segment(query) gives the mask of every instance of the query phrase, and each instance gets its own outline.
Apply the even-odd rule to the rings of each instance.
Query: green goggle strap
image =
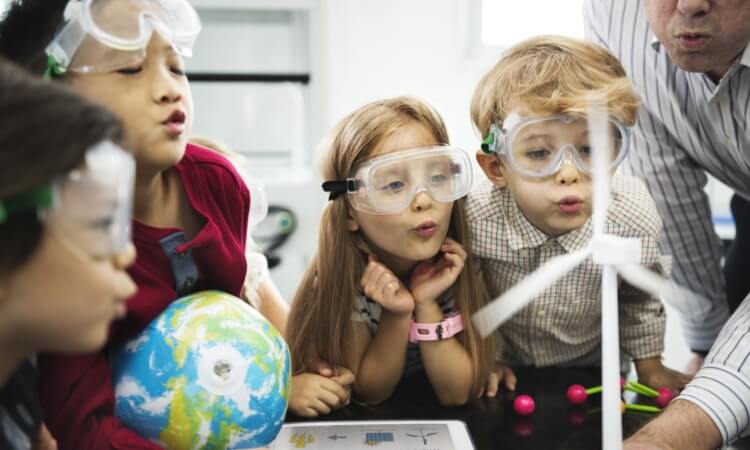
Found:
[[[0,200],[0,224],[5,223],[10,215],[19,212],[33,210],[40,208],[46,208],[52,205],[52,186],[45,186],[23,194],[16,195],[6,199]]]
[[[52,55],[47,55],[47,64],[45,72],[43,76],[44,80],[51,80],[56,77],[61,75],[65,72],[59,63]]]
[[[495,136],[494,138],[494,133],[490,132],[484,140],[481,145],[481,149],[484,153],[488,154],[492,154],[494,149],[492,147],[494,146]]]

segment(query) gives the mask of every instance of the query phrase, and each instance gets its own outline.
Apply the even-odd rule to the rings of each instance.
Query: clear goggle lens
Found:
[[[172,44],[179,53],[187,57],[192,56],[192,48],[201,28],[200,20],[194,8],[185,0],[71,0],[66,11],[67,23],[55,37],[47,48],[47,52],[56,62],[60,71],[92,72],[113,70],[133,64],[143,59],[146,48],[155,30]]]
[[[131,155],[112,142],[105,141],[88,151],[85,161],[85,165],[71,172],[66,176],[56,181],[53,187],[53,202],[51,208],[41,211],[42,218],[59,236],[90,255],[97,257],[107,257],[123,251],[131,244],[132,199],[135,175],[135,164]]]
[[[350,192],[350,199],[354,209],[376,214],[396,213],[406,208],[418,193],[426,192],[437,202],[451,202],[467,194],[472,184],[472,168],[469,156],[461,150],[449,147],[432,147],[407,150],[372,159],[359,169],[355,178],[357,188],[355,192]]]
[[[590,140],[586,117],[560,116],[543,117],[522,120],[505,132],[493,125],[493,133],[495,133],[496,152],[509,160],[513,168],[525,175],[535,177],[544,177],[556,173],[567,160],[573,161],[581,171],[587,174],[591,174],[591,163],[592,147]],[[628,143],[628,129],[615,119],[609,118],[610,135],[606,158],[610,161],[610,166],[613,170],[623,159],[627,151]]]

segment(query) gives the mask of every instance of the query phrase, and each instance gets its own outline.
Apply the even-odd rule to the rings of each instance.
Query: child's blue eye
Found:
[[[405,186],[405,183],[401,181],[393,181],[384,186],[382,189],[394,192],[398,192],[402,190]]]
[[[448,177],[446,175],[442,174],[431,175],[430,180],[431,184],[442,184],[448,181]]]

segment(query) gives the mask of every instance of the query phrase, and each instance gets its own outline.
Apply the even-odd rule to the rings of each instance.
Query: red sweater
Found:
[[[43,355],[40,359],[40,395],[46,424],[57,441],[61,450],[156,449],[160,447],[140,437],[122,425],[114,416],[115,403],[112,376],[108,355],[111,345],[120,343],[140,332],[172,302],[178,297],[171,262],[159,243],[161,239],[182,230],[170,228],[159,229],[134,221],[133,228],[133,240],[137,250],[137,262],[128,270],[138,286],[138,292],[127,301],[127,316],[113,325],[106,348],[99,353],[76,356],[62,355]],[[186,195],[194,210],[204,217],[205,225],[192,240],[177,247],[178,252],[191,251],[199,277],[192,291],[216,289],[239,296],[246,272],[245,245],[250,198],[249,191],[231,164],[221,155],[198,146],[188,145],[185,157],[175,166],[182,179]]]

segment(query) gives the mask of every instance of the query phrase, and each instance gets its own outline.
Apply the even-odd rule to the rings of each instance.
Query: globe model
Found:
[[[169,449],[239,449],[265,446],[274,440],[284,420],[290,389],[290,360],[288,348],[279,332],[258,312],[240,299],[219,291],[205,291],[176,300],[139,335],[113,353],[113,366],[117,417],[128,427],[142,436]]]

